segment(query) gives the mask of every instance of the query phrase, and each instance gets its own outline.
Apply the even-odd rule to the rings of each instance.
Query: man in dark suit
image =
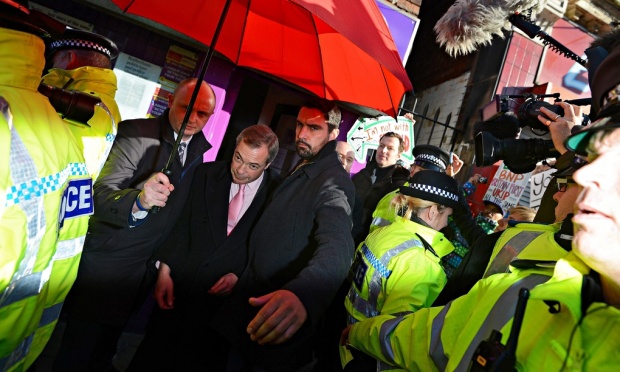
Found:
[[[293,371],[312,362],[314,348],[313,337],[322,317],[348,272],[354,251],[351,229],[351,213],[354,200],[354,186],[339,160],[335,150],[341,117],[340,110],[331,103],[302,107],[296,120],[296,150],[301,160],[294,169],[275,190],[251,234],[248,265],[236,286],[234,292],[210,323],[226,338],[234,344],[227,370],[242,370]]]
[[[109,369],[121,334],[130,317],[142,304],[155,278],[147,270],[147,262],[172,228],[186,200],[194,171],[203,161],[203,154],[211,147],[201,130],[215,110],[215,94],[209,85],[196,79],[188,79],[181,82],[169,100],[169,108],[159,118],[128,120],[120,123],[117,136],[108,158],[94,186],[95,213],[90,219],[76,281],[68,296],[64,307],[67,323],[60,349],[55,361],[55,368],[64,371],[73,370],[77,371]],[[201,85],[181,142],[185,144],[183,153],[176,154],[171,168],[172,174],[170,178],[160,172],[168,161],[196,83]],[[148,213],[153,206],[161,207],[158,213]]]
[[[154,295],[159,308],[154,311],[145,336],[130,366],[130,370],[189,370],[198,365],[208,366],[213,371],[224,369],[216,360],[226,363],[227,345],[221,340],[214,342],[213,333],[206,323],[235,285],[245,266],[249,234],[269,195],[276,184],[276,178],[268,168],[278,151],[278,139],[274,132],[266,125],[255,125],[247,128],[239,134],[232,162],[218,161],[201,164],[196,170],[190,193],[182,213],[168,238],[159,249],[153,260],[159,263],[159,272]],[[204,359],[206,349],[219,351],[213,353],[221,358]],[[239,193],[244,196],[239,216],[235,209]]]

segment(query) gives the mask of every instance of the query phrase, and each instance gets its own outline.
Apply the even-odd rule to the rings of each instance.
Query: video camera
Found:
[[[520,122],[520,127],[530,126],[531,128],[540,130],[545,133],[548,132],[548,128],[538,121],[537,116],[541,114],[540,108],[544,107],[562,116],[564,115],[563,108],[544,101],[545,98],[555,98],[556,102],[560,101],[559,97],[560,93],[546,94],[541,94],[526,93],[517,95],[496,95],[494,100],[481,109],[481,118],[483,122],[491,120],[508,112],[515,112]],[[522,100],[522,102],[517,101],[516,99]]]
[[[504,160],[504,164],[514,173],[520,174],[529,172],[535,169],[537,163],[545,159],[559,157],[560,153],[555,148],[552,140],[535,138],[527,139],[517,139],[522,128],[528,126],[532,129],[532,132],[541,136],[548,133],[548,128],[539,121],[537,116],[541,114],[540,108],[544,107],[557,114],[563,116],[564,112],[563,108],[544,101],[544,98],[551,97],[560,102],[559,93],[549,94],[540,94],[526,93],[518,95],[496,95],[494,100],[481,109],[482,122],[476,123],[477,127],[474,142],[475,146],[476,166],[480,167],[489,166],[500,160]],[[566,102],[581,105],[590,104],[589,100],[566,101]],[[541,133],[536,133],[535,129]]]

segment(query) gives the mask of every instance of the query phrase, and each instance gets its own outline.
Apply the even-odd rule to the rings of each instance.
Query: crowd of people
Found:
[[[29,8],[26,0],[0,0],[0,151],[4,154],[0,171],[0,371],[37,371],[37,361],[60,321],[64,324],[52,371],[113,371],[119,337],[138,313],[147,307],[143,339],[127,369],[131,371],[205,369],[225,372],[436,370],[615,370],[619,364],[620,270],[620,178],[614,166],[620,153],[620,31],[597,43],[608,55],[591,75],[594,123],[581,127],[579,110],[562,101],[563,116],[543,107],[537,119],[548,128],[559,157],[546,202],[536,211],[521,205],[507,210],[491,202],[475,217],[466,199],[483,180],[475,173],[461,186],[454,178],[465,166],[460,157],[434,145],[415,145],[410,167],[398,162],[405,145],[399,133],[385,132],[367,166],[351,177],[355,155],[349,143],[338,141],[342,116],[336,103],[312,99],[301,106],[296,119],[295,148],[300,161],[286,174],[277,174],[270,166],[280,150],[277,135],[265,124],[250,125],[239,133],[231,160],[203,162],[203,156],[211,147],[202,131],[216,108],[216,95],[209,83],[192,78],[181,81],[169,98],[168,108],[159,118],[122,120],[114,98],[117,84],[111,65],[119,50],[112,41],[96,33],[74,30]],[[80,110],[68,110],[65,103],[80,101]],[[549,223],[533,222],[543,212]],[[193,93],[197,99],[186,116]]]

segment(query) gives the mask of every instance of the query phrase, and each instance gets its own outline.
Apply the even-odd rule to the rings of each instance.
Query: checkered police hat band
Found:
[[[85,40],[77,39],[64,39],[62,40],[53,41],[50,45],[50,49],[71,48],[82,48],[94,50],[102,53],[106,55],[111,59],[111,50],[101,45],[94,42]]]
[[[422,161],[431,163],[443,169],[447,168],[446,167],[445,163],[435,156],[428,154],[421,154],[415,157],[415,163],[419,162],[417,161]]]
[[[425,184],[413,183],[409,185],[412,189],[421,191],[427,193],[433,194],[441,197],[449,199],[453,201],[458,202],[458,195],[442,189],[437,188],[437,187]]]

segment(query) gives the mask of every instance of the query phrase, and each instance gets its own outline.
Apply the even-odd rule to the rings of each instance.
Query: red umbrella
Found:
[[[115,4],[126,12],[150,19],[182,33],[206,45],[215,44],[215,50],[237,65],[266,73],[302,88],[320,97],[340,102],[353,107],[357,111],[372,115],[383,113],[394,116],[404,94],[412,88],[386,24],[374,0],[232,0],[228,11],[224,11],[226,0],[188,0],[177,3],[169,1],[147,0],[112,0]],[[219,40],[212,41],[222,14],[224,14]]]

